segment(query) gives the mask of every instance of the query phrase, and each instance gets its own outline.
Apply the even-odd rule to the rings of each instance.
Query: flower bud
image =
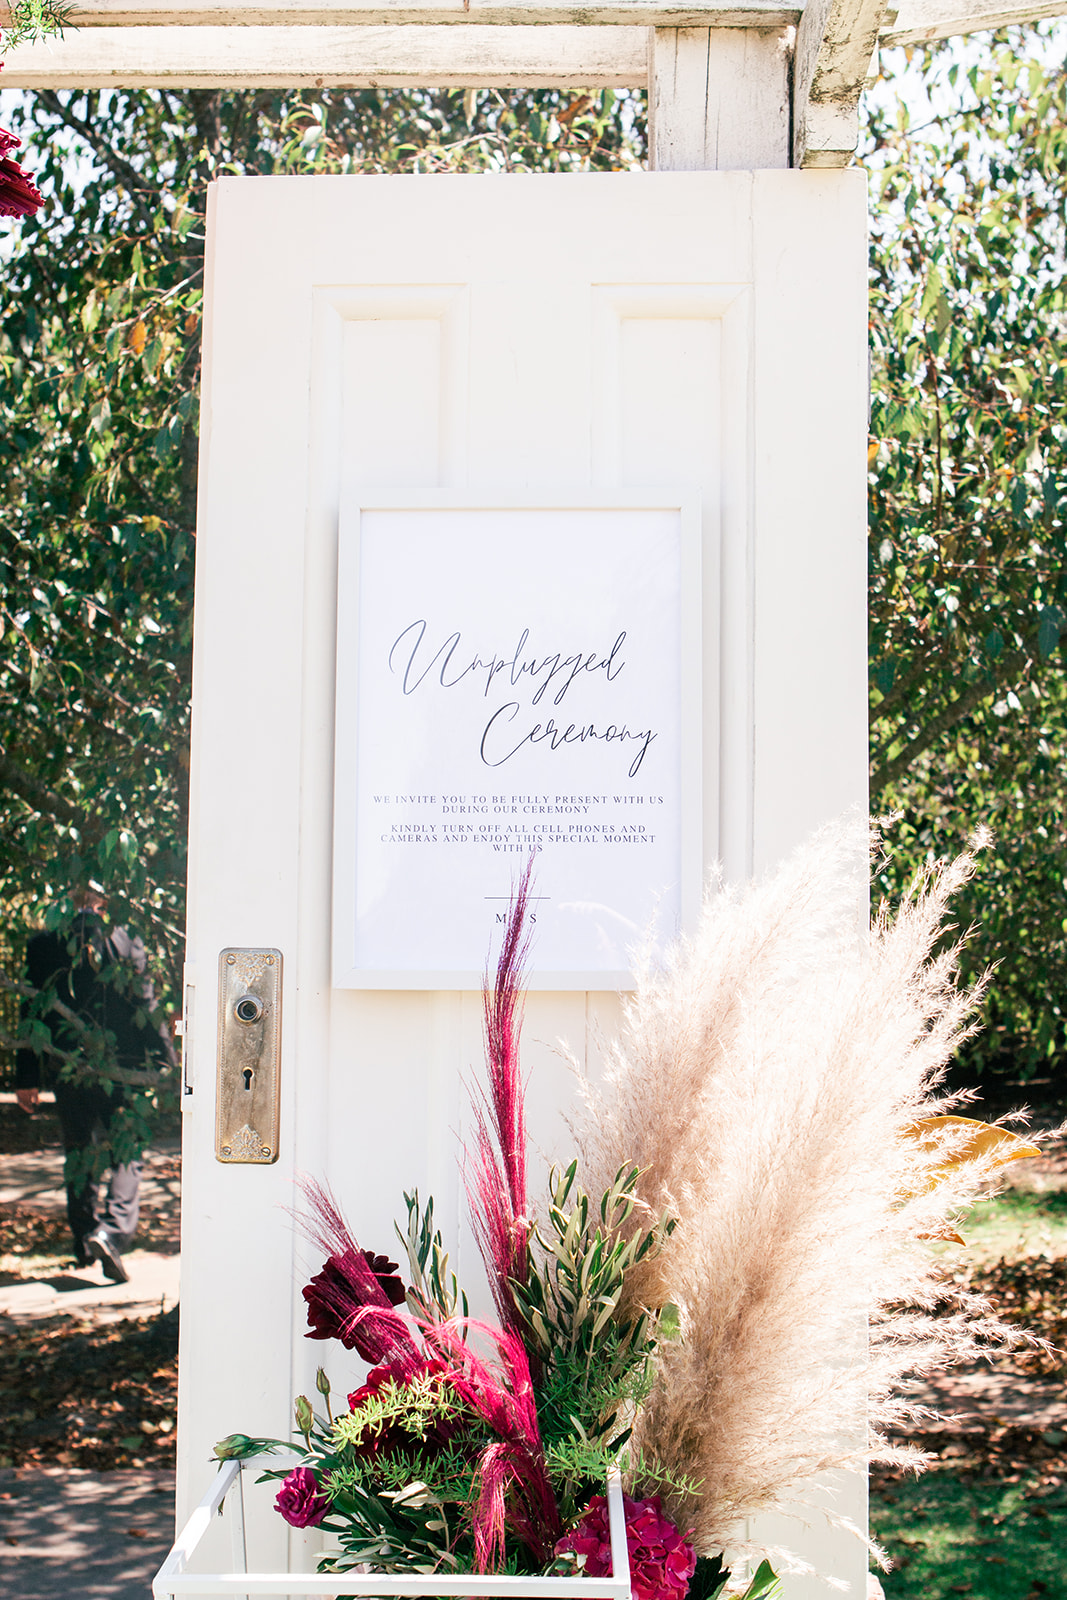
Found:
[[[250,1451],[254,1446],[254,1440],[246,1435],[239,1433],[234,1433],[220,1440],[214,1447],[214,1454],[220,1460],[237,1459]]]
[[[295,1410],[296,1424],[299,1431],[306,1436],[310,1433],[314,1419],[313,1410],[310,1401],[302,1395],[295,1400]]]
[[[328,1398],[331,1392],[331,1388],[330,1383],[324,1368],[318,1367],[316,1375],[316,1389],[323,1396]]]

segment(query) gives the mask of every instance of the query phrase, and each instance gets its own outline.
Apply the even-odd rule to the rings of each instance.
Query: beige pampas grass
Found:
[[[845,825],[824,831],[762,884],[709,893],[699,930],[659,967],[642,970],[603,1084],[587,1087],[587,1114],[576,1128],[590,1193],[606,1189],[624,1161],[641,1166],[640,1196],[653,1216],[668,1209],[680,1222],[663,1252],[630,1280],[631,1305],[679,1307],[680,1338],[660,1345],[653,1393],[637,1420],[634,1445],[650,1460],[702,1484],[699,1495],[664,1497],[679,1526],[693,1528],[698,1553],[746,1549],[743,1524],[753,1513],[794,1508],[818,1474],[830,1468],[907,1455],[886,1443],[885,1432],[923,1414],[901,1393],[904,1381],[1021,1337],[998,1323],[980,1301],[963,1299],[935,1318],[948,1293],[935,1255],[920,1236],[937,1234],[994,1169],[987,1154],[942,1173],[959,1135],[950,1124],[939,1138],[915,1139],[908,1126],[950,1107],[936,1092],[947,1063],[971,1024],[977,993],[956,988],[956,950],[937,953],[952,895],[974,869],[971,855],[932,869],[893,918],[882,910],[869,928],[866,907],[870,844],[865,827]]]

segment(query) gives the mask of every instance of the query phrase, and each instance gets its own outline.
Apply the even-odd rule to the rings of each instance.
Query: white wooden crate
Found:
[[[156,1600],[177,1600],[177,1596],[288,1596],[298,1589],[300,1596],[336,1596],[340,1589],[345,1595],[395,1597],[437,1596],[450,1600],[469,1595],[505,1600],[625,1600],[632,1600],[621,1484],[617,1470],[608,1475],[607,1492],[613,1575],[605,1578],[499,1576],[470,1574],[449,1577],[437,1574],[417,1576],[352,1572],[306,1574],[249,1572],[245,1532],[242,1467],[257,1466],[257,1459],[224,1462],[206,1494],[192,1513],[154,1579],[151,1590]],[[188,1569],[213,1520],[224,1509],[230,1520],[232,1571],[200,1573]]]

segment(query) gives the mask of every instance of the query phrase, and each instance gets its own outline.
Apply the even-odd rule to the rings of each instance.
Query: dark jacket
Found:
[[[37,991],[50,991],[85,1023],[106,1029],[115,1039],[108,1063],[125,1069],[140,1070],[174,1063],[174,1051],[165,1027],[155,1027],[149,1017],[155,1001],[143,942],[119,926],[107,931],[101,917],[86,911],[77,917],[68,934],[44,931],[31,936],[26,951],[26,979]],[[16,1052],[16,1088],[40,1087],[42,1072],[54,1080],[59,1060],[25,1046]],[[79,1031],[53,1009],[42,1014],[58,1050],[78,1052],[80,1044]],[[23,1016],[41,1015],[40,1004],[27,998],[22,1005]]]

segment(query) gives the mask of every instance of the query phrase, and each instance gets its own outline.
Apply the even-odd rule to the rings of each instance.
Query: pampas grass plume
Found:
[[[709,892],[698,931],[658,965],[642,968],[601,1085],[585,1085],[587,1111],[575,1125],[590,1193],[602,1192],[624,1162],[640,1166],[639,1196],[651,1217],[670,1211],[679,1224],[662,1251],[631,1276],[625,1316],[637,1307],[678,1306],[680,1337],[659,1346],[654,1389],[638,1419],[633,1444],[645,1458],[701,1484],[700,1494],[664,1496],[677,1525],[692,1528],[699,1553],[746,1550],[743,1522],[756,1513],[795,1508],[826,1469],[922,1457],[886,1439],[925,1413],[906,1398],[907,1380],[1026,1337],[999,1324],[984,1303],[950,1289],[925,1236],[936,1235],[982,1188],[993,1169],[988,1161],[968,1162],[945,1183],[934,1182],[956,1135],[922,1143],[907,1133],[911,1123],[959,1105],[939,1090],[949,1060],[971,1030],[981,987],[957,987],[958,946],[944,946],[950,898],[974,871],[971,853],[929,868],[895,916],[882,907],[870,923],[865,909],[871,844],[866,827],[852,823],[825,830],[761,884]]]

